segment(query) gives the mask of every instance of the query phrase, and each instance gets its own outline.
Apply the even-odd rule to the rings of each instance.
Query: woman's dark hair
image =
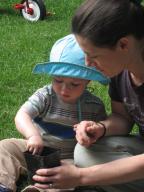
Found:
[[[115,46],[118,40],[122,37],[129,35],[133,35],[136,39],[140,40],[140,39],[144,38],[144,7],[140,4],[140,0],[86,0],[77,10],[74,15],[72,21],[72,33],[79,35],[88,39],[96,46],[103,47],[111,47]]]

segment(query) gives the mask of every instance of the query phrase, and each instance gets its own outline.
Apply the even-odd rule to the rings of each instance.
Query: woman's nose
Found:
[[[91,66],[92,60],[91,62],[90,56],[89,58],[86,54],[85,58],[85,62],[87,66]]]
[[[87,66],[96,67],[98,67],[98,63],[95,61],[93,61],[95,60],[87,56],[85,58],[85,62]]]

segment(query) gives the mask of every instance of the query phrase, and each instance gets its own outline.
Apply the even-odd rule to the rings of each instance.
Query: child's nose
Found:
[[[71,89],[71,86],[68,84],[63,83],[62,87],[62,91],[67,91]]]

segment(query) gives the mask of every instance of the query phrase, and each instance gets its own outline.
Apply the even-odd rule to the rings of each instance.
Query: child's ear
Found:
[[[87,80],[87,82],[85,86],[87,89],[88,84],[92,81],[91,80]]]
[[[88,80],[87,83],[87,85],[92,81],[90,80]]]

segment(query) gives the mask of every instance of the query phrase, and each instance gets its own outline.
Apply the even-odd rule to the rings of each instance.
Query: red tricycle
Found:
[[[22,0],[21,3],[16,4],[15,3],[14,8],[20,10],[21,15],[27,20],[31,21],[35,21],[42,20],[45,18],[46,14],[46,7],[43,1],[44,0]]]

